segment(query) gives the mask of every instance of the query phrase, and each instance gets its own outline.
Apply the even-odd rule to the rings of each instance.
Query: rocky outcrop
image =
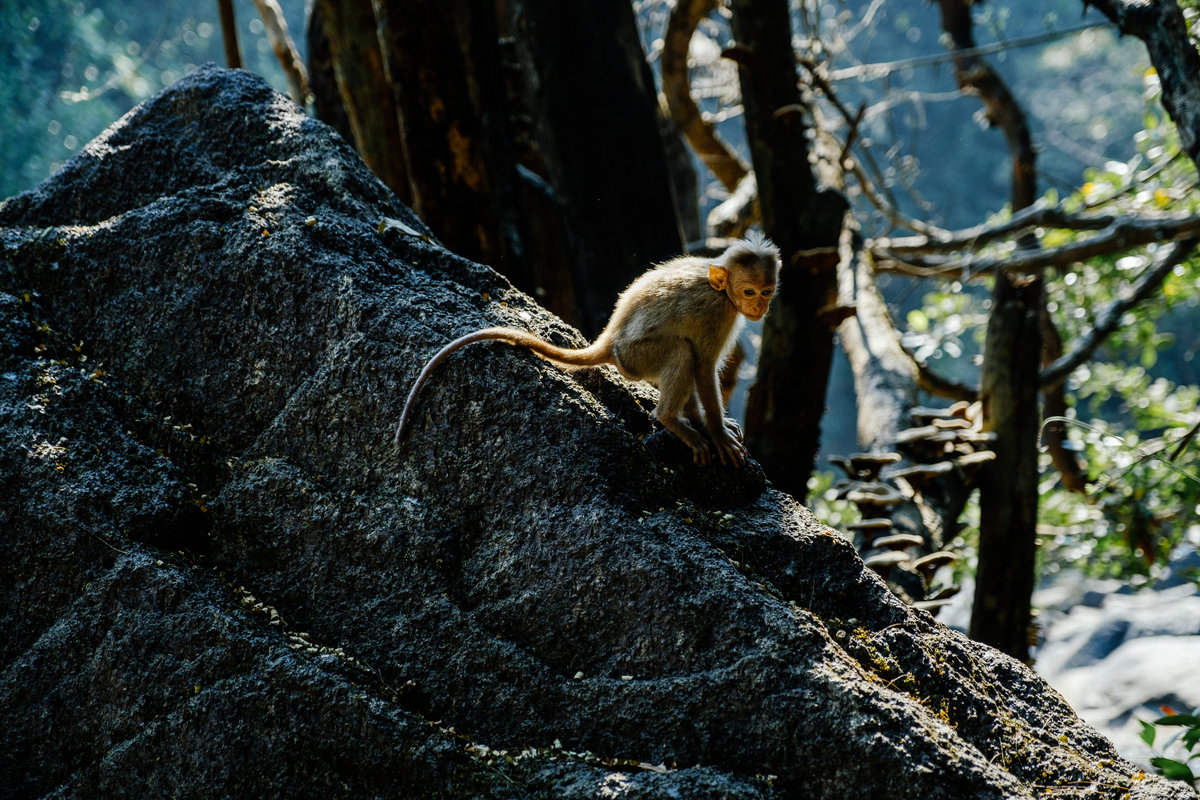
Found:
[[[569,375],[507,345],[478,345],[448,360],[424,393],[411,434],[396,448],[390,438],[407,388],[425,358],[451,336],[488,323],[520,324],[563,343],[579,338],[493,272],[444,252],[335,135],[247,74],[205,67],[130,113],[40,187],[0,204],[0,592],[0,784],[17,797],[793,797],[986,798],[1115,796],[1169,798],[1194,796],[1125,762],[1028,669],[897,603],[846,543],[790,498],[772,490],[757,468],[694,468],[685,447],[650,423],[647,393],[600,369]]]

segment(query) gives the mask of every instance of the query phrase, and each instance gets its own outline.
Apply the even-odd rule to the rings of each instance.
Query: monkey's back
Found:
[[[656,342],[683,339],[689,341],[695,354],[703,360],[719,360],[731,343],[739,316],[725,293],[714,289],[709,282],[709,261],[694,257],[682,257],[657,266],[636,279],[620,296],[606,332],[611,335],[613,350],[617,354],[651,346]]]

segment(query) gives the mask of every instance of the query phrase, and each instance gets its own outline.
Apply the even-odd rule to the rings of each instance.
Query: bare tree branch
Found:
[[[978,225],[974,227],[948,233],[944,238],[932,237],[928,235],[878,239],[868,242],[869,247],[897,255],[948,252],[969,249],[976,249],[998,240],[1013,238],[1030,229],[1038,227],[1077,230],[1101,230],[1113,224],[1118,218],[1111,214],[1093,214],[1087,215],[1069,214],[1057,206],[1049,206],[1043,200],[1016,212],[1006,221]]]
[[[917,375],[919,388],[928,393],[948,399],[958,401],[974,402],[979,396],[979,388],[951,380],[933,370],[927,363],[916,359],[907,347],[903,349],[912,357],[918,371]]]
[[[688,57],[690,42],[699,23],[718,6],[718,0],[677,0],[669,16],[661,59],[662,84],[667,107],[671,116],[701,161],[708,167],[728,191],[734,191],[750,169],[717,134],[715,125],[703,118],[691,94],[688,72]]]
[[[1168,459],[1173,462],[1177,460],[1195,438],[1200,429],[1200,418],[1189,429],[1175,444],[1175,446]]]
[[[281,8],[276,0],[254,0],[264,24],[268,39],[283,70],[288,81],[291,99],[302,106],[306,104],[310,92],[307,71],[303,61],[288,31],[288,27]]]
[[[726,200],[710,210],[706,220],[706,235],[711,238],[740,238],[760,216],[758,201],[756,175],[749,171]]]
[[[885,217],[893,226],[915,231],[930,239],[937,239],[950,236],[949,232],[935,225],[909,216],[900,211],[896,202],[887,195],[886,188],[880,189],[884,184],[880,171],[871,158],[870,150],[863,148],[861,158],[852,154],[853,134],[859,124],[862,111],[851,112],[839,99],[831,84],[823,77],[822,70],[815,62],[799,58],[798,63],[809,72],[814,87],[823,93],[849,126],[850,133],[844,141],[838,141],[831,131],[824,129],[819,130],[820,134],[838,143],[838,149],[841,154],[839,168],[854,176],[863,194]],[[874,179],[867,174],[868,170],[875,175]]]
[[[1092,328],[1079,336],[1072,350],[1045,367],[1040,373],[1039,380],[1043,389],[1060,385],[1074,369],[1091,358],[1107,336],[1117,328],[1123,315],[1158,290],[1167,275],[1190,255],[1200,241],[1196,237],[1174,243],[1159,254],[1153,265],[1098,314]]]
[[[1074,230],[1103,230],[1119,218],[1115,213],[1069,213],[1060,206],[1052,206],[1043,198],[1032,205],[1015,212],[1006,220],[978,225],[957,231],[934,233],[923,232],[916,236],[883,238],[868,241],[868,247],[897,254],[918,254],[951,252],[961,250],[974,250],[998,240],[1017,238],[1020,234],[1035,228],[1048,228]],[[1131,173],[1124,183],[1102,199],[1089,203],[1085,208],[1094,209],[1143,185],[1167,168],[1182,155],[1177,150],[1141,171]]]
[[[1059,266],[1148,244],[1187,240],[1200,236],[1200,214],[1116,218],[1095,236],[1049,249],[1030,251],[1019,250],[1001,256],[955,259],[943,261],[914,261],[882,248],[876,253],[877,267],[881,271],[948,279],[965,279],[1003,269],[1013,272],[1034,272],[1047,266]]]
[[[849,79],[870,80],[883,78],[895,72],[921,66],[933,66],[952,60],[960,55],[975,58],[1019,48],[1041,44],[1100,27],[1104,23],[1084,23],[1076,26],[1029,36],[965,48],[954,53],[934,54],[878,63],[858,65],[837,70],[831,73],[829,77],[831,81],[840,81]]]

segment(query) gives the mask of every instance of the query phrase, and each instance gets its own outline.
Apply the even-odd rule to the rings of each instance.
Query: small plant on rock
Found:
[[[1200,751],[1197,747],[1200,742],[1200,707],[1190,714],[1181,714],[1166,706],[1162,706],[1165,715],[1151,723],[1139,720],[1142,727],[1141,738],[1149,747],[1154,748],[1157,735],[1162,728],[1179,727],[1183,730],[1173,734],[1161,744],[1161,750],[1165,750],[1179,742],[1187,752],[1187,756],[1180,760],[1163,756],[1157,756],[1150,759],[1151,765],[1166,778],[1186,781],[1195,788],[1198,778],[1189,763],[1200,757]]]

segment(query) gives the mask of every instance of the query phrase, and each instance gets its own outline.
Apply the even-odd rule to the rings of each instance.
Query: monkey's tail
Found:
[[[603,334],[589,347],[578,349],[560,348],[526,331],[514,328],[494,327],[479,330],[455,339],[447,344],[428,361],[416,379],[406,399],[401,418],[392,443],[398,445],[408,424],[418,392],[428,380],[434,369],[456,350],[473,343],[484,341],[502,341],[527,348],[544,358],[563,365],[575,367],[595,366],[611,361],[611,347]]]

